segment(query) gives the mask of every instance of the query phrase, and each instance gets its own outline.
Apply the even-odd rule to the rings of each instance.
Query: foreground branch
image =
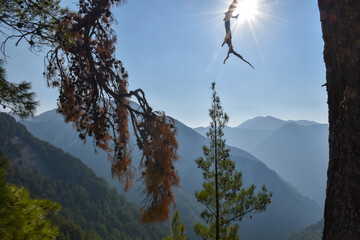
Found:
[[[154,112],[148,103],[144,92],[140,89],[133,91],[128,90],[128,74],[121,61],[115,58],[115,50],[116,36],[110,24],[114,21],[111,11],[112,5],[125,3],[125,0],[78,0],[79,12],[74,12],[60,7],[58,0],[37,1],[27,0],[1,0],[0,27],[11,28],[16,34],[11,35],[6,39],[26,40],[34,50],[45,46],[51,49],[46,56],[45,60],[46,68],[44,75],[47,80],[48,85],[59,89],[58,112],[63,114],[66,122],[72,122],[84,143],[87,137],[93,138],[94,146],[108,152],[108,157],[112,164],[111,172],[113,177],[124,183],[126,190],[133,185],[134,174],[132,164],[131,149],[129,145],[130,136],[129,125],[129,119],[134,131],[137,144],[143,155],[139,163],[141,178],[145,187],[144,191],[146,203],[142,220],[147,221],[165,221],[169,215],[169,205],[174,204],[174,197],[172,191],[172,187],[180,182],[174,166],[174,161],[178,160],[175,121],[161,112]],[[132,106],[131,99],[135,99],[139,105],[138,109]],[[4,53],[5,41],[1,49]]]

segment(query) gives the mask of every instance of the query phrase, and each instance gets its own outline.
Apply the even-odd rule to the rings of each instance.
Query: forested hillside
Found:
[[[15,119],[6,114],[0,113],[0,148],[11,160],[8,180],[17,185],[27,187],[32,197],[38,197],[52,200],[61,204],[61,209],[59,213],[58,224],[63,230],[63,239],[70,238],[69,234],[77,232],[80,238],[87,239],[99,236],[104,239],[160,239],[168,234],[167,228],[161,225],[147,225],[140,222],[139,217],[140,209],[134,204],[128,203],[123,196],[119,195],[115,189],[109,187],[105,180],[96,176],[92,170],[87,167],[78,159],[49,144],[38,139],[28,132],[23,125],[16,123]],[[76,225],[80,226],[83,230],[79,229]]]

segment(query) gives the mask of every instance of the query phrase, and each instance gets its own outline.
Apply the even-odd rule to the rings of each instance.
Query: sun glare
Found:
[[[258,0],[240,0],[237,8],[234,12],[233,16],[239,14],[238,20],[242,22],[245,21],[252,21],[258,13]]]

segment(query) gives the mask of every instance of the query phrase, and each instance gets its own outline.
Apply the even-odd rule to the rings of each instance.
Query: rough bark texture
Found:
[[[330,132],[329,137],[330,155],[324,217],[325,221],[322,240],[340,240],[360,239],[360,60],[360,0],[318,0],[323,34],[323,38],[325,43],[324,52],[324,56],[327,72],[326,72],[328,99]]]

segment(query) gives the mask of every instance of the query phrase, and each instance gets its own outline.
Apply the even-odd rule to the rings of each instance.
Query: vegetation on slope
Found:
[[[55,214],[60,209],[60,205],[49,200],[35,199],[30,198],[27,190],[8,183],[5,181],[5,177],[8,163],[8,159],[4,156],[0,150],[0,239],[11,239],[15,240],[20,239],[38,240],[45,239],[55,239],[58,234],[58,229],[50,220],[51,216]]]
[[[102,239],[160,239],[166,235],[167,231],[165,228],[159,225],[148,225],[144,224],[139,221],[140,209],[133,204],[128,203],[124,197],[120,196],[114,188],[110,188],[104,179],[98,177],[78,159],[49,144],[38,139],[29,133],[23,125],[16,123],[14,119],[8,115],[4,114],[0,114],[0,148],[12,159],[11,164],[11,173],[8,177],[9,181],[20,186],[26,187],[29,191],[32,197],[38,197],[52,200],[60,203],[62,207],[58,214],[61,216],[62,227],[66,228],[66,220],[74,223],[82,228],[93,236],[99,235]],[[77,227],[72,226],[75,231]]]

